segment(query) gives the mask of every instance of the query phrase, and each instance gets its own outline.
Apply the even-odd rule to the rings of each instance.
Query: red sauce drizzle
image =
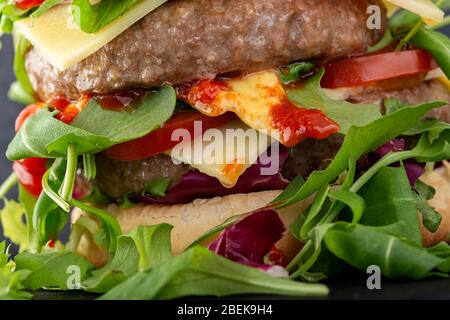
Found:
[[[338,132],[340,128],[338,124],[326,116],[322,111],[314,109],[309,109],[297,107],[286,99],[285,99],[279,104],[272,107],[270,114],[272,118],[272,127],[280,131],[280,139],[283,144],[288,147],[292,147],[307,138],[324,139],[333,134]]]
[[[227,91],[230,89],[227,84],[221,81],[215,80],[203,80],[196,83],[190,85],[184,85],[180,87],[179,94],[181,98],[192,105],[196,105],[198,103],[207,104],[211,104],[218,94],[223,91]]]

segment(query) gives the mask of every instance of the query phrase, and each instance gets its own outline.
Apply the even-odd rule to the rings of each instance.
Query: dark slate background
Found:
[[[3,47],[0,51],[0,184],[11,174],[11,162],[5,158],[5,154],[6,148],[8,144],[14,136],[14,126],[15,118],[22,108],[23,107],[11,101],[7,97],[7,92],[10,85],[15,79],[12,69],[13,57],[14,52],[13,51],[12,41],[10,37],[3,36],[2,40]],[[3,233],[0,225],[0,241],[3,241]],[[16,197],[16,190],[10,193],[10,197]]]

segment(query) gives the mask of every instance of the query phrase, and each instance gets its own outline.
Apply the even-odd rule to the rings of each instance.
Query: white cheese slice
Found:
[[[42,52],[49,62],[60,70],[64,70],[76,63],[91,55],[149,13],[167,1],[168,0],[140,0],[123,15],[119,17],[102,29],[93,34],[86,33],[80,30],[78,26],[74,23],[70,9],[70,4],[63,4],[55,7],[36,19],[27,18],[22,20],[17,21],[14,25],[17,31],[27,38],[33,46],[37,47]]]
[[[260,155],[265,152],[273,141],[270,137],[247,126],[239,120],[235,120],[224,125],[217,129],[208,129],[203,136],[198,136],[192,140],[181,142],[171,150],[167,152],[175,163],[184,163],[189,164],[194,168],[208,175],[216,178],[226,187],[233,187],[239,178],[251,165],[255,163]]]
[[[443,10],[442,10],[435,4],[430,0],[384,0],[389,6],[389,3],[420,15],[426,23],[431,25],[436,24],[440,22],[444,19],[445,14]]]

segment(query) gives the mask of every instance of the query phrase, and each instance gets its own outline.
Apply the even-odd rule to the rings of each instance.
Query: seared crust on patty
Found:
[[[111,159],[99,153],[96,157],[97,174],[96,183],[100,190],[108,196],[114,199],[118,199],[131,192],[139,193],[144,189],[146,184],[163,177],[170,179],[173,184],[178,183],[182,176],[190,170],[190,166],[186,164],[181,164],[177,165],[173,163],[170,156],[163,154],[156,155],[142,160],[134,161],[120,161]]]
[[[368,5],[377,4],[384,8],[378,0],[245,0],[172,0],[154,11],[91,56],[62,72],[53,67],[36,48],[31,48],[26,57],[26,68],[33,86],[40,98],[45,100],[55,94],[64,94],[70,98],[75,98],[81,93],[106,93],[133,87],[155,87],[165,83],[178,84],[198,79],[214,78],[218,74],[240,71],[247,72],[275,67],[295,61],[308,59],[331,60],[364,51],[383,34],[386,21],[385,13],[383,8],[383,29],[370,31],[366,26]]]
[[[361,87],[361,92],[356,95],[351,97],[350,99],[358,103],[379,103],[381,108],[383,99],[396,99],[403,103],[415,105],[427,102],[435,101],[437,100],[450,102],[450,91],[447,85],[438,80],[431,80],[420,83],[419,85],[409,88],[398,90],[389,90],[387,91],[380,88],[372,87],[365,88]],[[450,106],[449,105],[436,109],[434,109],[427,115],[433,117],[446,122],[450,124]]]

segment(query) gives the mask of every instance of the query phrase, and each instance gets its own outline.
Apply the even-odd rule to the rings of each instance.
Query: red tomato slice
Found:
[[[429,53],[421,49],[410,50],[397,52],[381,53],[363,56],[354,57],[329,63],[325,68],[325,73],[321,83],[322,87],[327,88],[332,88],[351,87],[372,84],[377,82],[395,78],[413,76],[419,74],[423,74],[437,67],[437,64]]]
[[[46,159],[36,158],[30,158],[22,160],[13,162],[13,169],[19,181],[24,187],[28,192],[37,197],[41,193],[42,189],[42,178],[47,169],[46,168]],[[28,106],[22,110],[16,119],[15,124],[15,129],[17,133],[23,124],[27,118],[34,114],[47,105],[43,103],[36,103]]]
[[[20,182],[28,192],[35,196],[39,196],[42,190],[42,178],[46,171],[46,159],[38,158],[30,158],[16,161],[13,164],[13,169],[17,177]]]
[[[202,133],[209,129],[218,127],[236,118],[235,114],[228,113],[218,117],[210,117],[197,112],[192,112],[179,112],[174,114],[167,123],[160,128],[141,138],[114,146],[109,149],[104,151],[105,155],[113,159],[124,161],[141,160],[168,150],[172,148],[180,142],[172,141],[171,136],[174,130],[182,128],[188,130],[193,138],[194,136],[194,121],[202,121]]]
[[[36,7],[42,4],[45,0],[15,0],[15,4],[19,9],[26,10]]]

